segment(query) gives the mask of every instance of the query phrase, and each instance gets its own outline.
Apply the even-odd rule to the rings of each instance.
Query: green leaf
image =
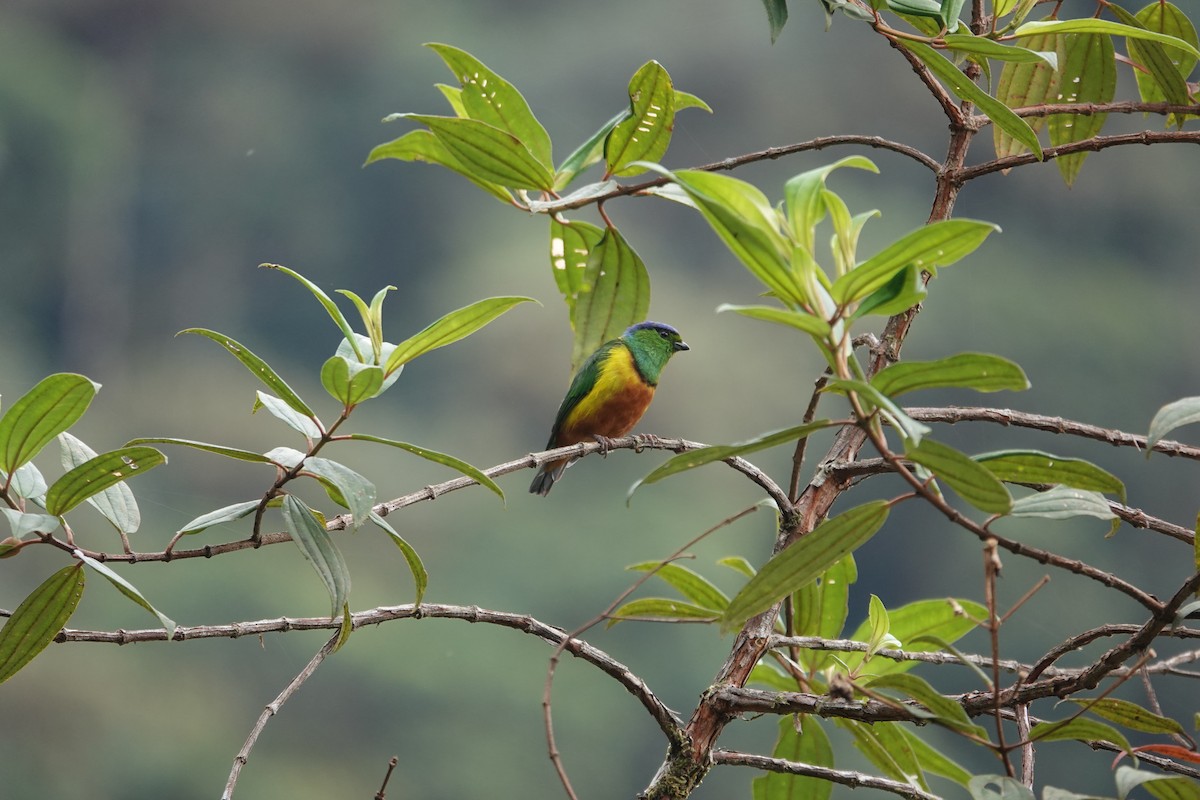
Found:
[[[960,29],[959,19],[965,0],[941,0],[941,20],[948,30],[953,31]]]
[[[897,723],[892,723],[905,739],[918,764],[923,771],[939,775],[965,787],[971,779],[971,773],[916,735],[908,726]]]
[[[763,194],[750,184],[730,176],[695,170],[683,170],[673,173],[662,170],[663,174],[671,178],[680,186],[730,250],[765,286],[787,305],[796,307],[805,301],[806,293],[793,275],[790,265],[791,246],[780,231],[778,215]]]
[[[1058,93],[1058,74],[1053,66],[1040,62],[1010,62],[1003,66],[997,86],[996,96],[999,101],[1012,108],[1042,105],[1053,101]],[[996,157],[1001,158],[1026,152],[1030,149],[999,125],[993,127],[993,135]],[[1059,36],[1051,33],[1028,37],[1028,49],[1039,52],[1055,52],[1057,61],[1056,43]],[[1027,123],[1035,133],[1047,123],[1044,117],[1027,118]]]
[[[89,567],[100,574],[124,596],[156,617],[167,633],[168,638],[173,638],[176,627],[176,623],[153,606],[142,594],[138,589],[103,563],[85,555],[76,549],[73,555]]]
[[[299,273],[285,266],[269,263],[262,263],[259,268],[276,270],[294,279],[307,289],[319,302],[346,338],[352,338],[354,334],[349,322],[333,300],[317,285]],[[356,354],[360,360],[364,360],[361,353],[356,350]],[[277,392],[279,388],[272,386]]]
[[[580,290],[576,298],[571,320],[574,334],[571,364],[573,372],[603,343],[618,337],[630,326],[645,319],[650,304],[650,281],[646,267],[636,252],[615,228],[607,228],[600,240],[590,251]]]
[[[891,634],[901,641],[906,651],[915,652],[937,651],[939,647],[935,640],[952,643],[976,627],[979,620],[986,619],[987,611],[983,605],[962,599],[919,600],[889,611],[889,626]],[[872,659],[870,672],[876,675],[909,671],[918,662],[900,662],[887,659]],[[851,673],[855,672],[864,660],[864,653],[853,652],[844,654],[843,660]],[[866,641],[870,630],[868,621],[864,621],[849,637],[855,641]]]
[[[556,172],[554,190],[560,191],[570,184],[580,173],[603,158],[605,145],[610,134],[618,124],[631,116],[630,110],[623,110],[612,118],[565,159]]]
[[[777,691],[797,691],[798,687],[795,678],[785,674],[772,665],[760,661],[752,669],[746,684],[758,683]]]
[[[1042,721],[1033,726],[1028,737],[1034,741],[1074,740],[1083,742],[1106,741],[1118,746],[1128,754],[1132,748],[1124,735],[1109,725],[1084,717],[1076,717],[1060,721]]]
[[[225,348],[267,386],[293,410],[311,419],[316,416],[308,406],[274,370],[263,360],[238,342],[217,332],[202,328],[188,328],[178,334],[197,334],[213,340]]]
[[[1153,734],[1175,734],[1186,735],[1184,728],[1174,719],[1158,715],[1134,703],[1116,698],[1109,697],[1097,699],[1073,698],[1072,701],[1087,708],[1090,712],[1110,721],[1130,729]],[[1112,738],[1113,743],[1121,743]]]
[[[938,721],[954,729],[986,738],[986,731],[981,727],[971,722],[966,712],[958,702],[941,694],[922,678],[915,675],[904,673],[891,673],[871,680],[866,686],[873,691],[888,689],[894,690],[919,703],[929,710]]]
[[[363,166],[385,159],[393,159],[410,162],[417,161],[444,166],[464,176],[504,203],[513,203],[512,193],[500,183],[478,177],[471,169],[461,163],[432,131],[424,129],[412,130],[397,139],[379,145],[371,150]]]
[[[551,153],[551,140],[545,129],[534,115],[525,99],[515,87],[466,51],[444,44],[430,43],[426,45],[440,56],[459,81],[462,88],[460,95],[462,107],[468,118],[489,124],[512,135],[543,165],[548,167],[553,163]]]
[[[932,429],[912,419],[889,397],[870,384],[858,380],[830,379],[826,385],[826,390],[844,393],[855,392],[861,400],[865,400],[868,406],[866,410],[869,414],[872,408],[876,408],[887,422],[901,432],[902,436],[914,445],[919,444],[923,438]]]
[[[1029,788],[1013,778],[997,775],[980,775],[972,778],[967,785],[973,800],[1035,800],[1035,796]]]
[[[47,484],[44,477],[36,465],[31,462],[26,462],[14,472],[8,488],[9,492],[23,498],[36,500],[44,506],[44,495],[47,489]],[[0,485],[2,485],[7,476],[0,470]]]
[[[1070,487],[1117,495],[1124,501],[1126,495],[1124,483],[1111,473],[1083,459],[1067,458],[1035,450],[1004,450],[975,455],[974,459],[986,467],[1000,480],[1012,483],[1037,484],[1059,484]]]
[[[942,23],[942,4],[936,0],[886,0],[886,4],[889,9],[897,13],[912,16],[930,18]]]
[[[862,300],[852,316],[853,320],[867,315],[891,316],[902,313],[924,300],[928,293],[922,274],[922,270],[914,265],[910,265],[894,275],[892,279]]]
[[[7,518],[12,531],[12,535],[15,539],[20,540],[32,533],[51,533],[59,528],[60,522],[58,517],[42,514],[27,512],[22,512],[12,508],[0,507],[0,513]]]
[[[502,489],[489,477],[480,470],[468,463],[450,455],[408,443],[365,434],[351,434],[349,438],[355,440],[373,442],[399,448],[425,459],[448,467],[473,480],[492,491],[503,500],[505,499]]]
[[[1012,32],[1012,36],[1019,38],[1048,33],[1091,33],[1118,36],[1141,41],[1152,41],[1178,49],[1200,60],[1200,49],[1174,36],[1107,20],[1089,17],[1077,19],[1027,22]]]
[[[767,610],[784,597],[814,580],[832,565],[862,545],[881,528],[889,513],[890,507],[886,501],[873,501],[826,520],[770,559],[733,599],[720,620],[722,631],[729,631],[742,625],[752,616]]]
[[[66,513],[85,500],[125,480],[145,473],[154,467],[166,463],[166,457],[159,451],[149,447],[135,446],[117,449],[92,458],[67,472],[49,487],[46,497],[46,510],[51,514],[59,516]]]
[[[754,452],[801,439],[818,430],[832,426],[834,423],[828,420],[819,420],[807,424],[772,432],[738,444],[710,446],[679,454],[671,458],[632,486],[628,494],[629,498],[641,486],[651,484],[670,476],[711,463]]]
[[[915,768],[915,756],[911,748],[907,747],[907,740],[899,736],[896,722],[882,722],[871,724],[845,719],[837,719],[837,724],[852,735],[855,746],[881,773],[895,780],[908,783],[915,774],[919,774],[919,769]]]
[[[717,307],[717,313],[728,312],[733,312],[752,318],[792,327],[819,338],[823,339],[831,335],[831,328],[828,322],[818,317],[803,311],[795,311],[769,306],[743,306],[728,304],[723,304]]]
[[[213,453],[237,460],[246,461],[254,463],[271,463],[271,460],[262,454],[240,449],[190,440],[171,437],[143,437],[127,441],[126,446],[150,444],[169,444],[178,445]]]
[[[304,460],[304,472],[310,473],[323,481],[334,485],[352,516],[354,526],[358,527],[368,519],[376,499],[376,488],[373,483],[360,474],[338,462],[320,457],[309,457]]]
[[[739,556],[730,556],[719,559],[717,563],[730,568],[746,577],[753,577],[756,571],[749,561],[743,557]]]
[[[878,167],[868,158],[856,155],[846,157],[828,165],[801,173],[788,180],[784,192],[787,216],[793,235],[810,254],[815,250],[814,229],[823,219],[827,211],[823,193],[828,176],[834,171],[844,167],[864,170],[878,174]]]
[[[1200,791],[1195,783],[1183,778],[1166,777],[1162,773],[1139,770],[1122,764],[1117,769],[1115,779],[1118,796],[1123,800],[1137,787],[1144,786],[1145,790],[1160,800],[1194,800],[1200,796]]]
[[[623,620],[647,618],[680,619],[714,621],[721,617],[719,613],[695,604],[666,598],[637,598],[623,605],[609,615],[608,628]]]
[[[636,72],[629,82],[630,115],[615,126],[605,141],[604,152],[607,166],[606,175],[631,176],[645,172],[646,168],[635,163],[641,161],[658,162],[665,153],[669,145],[674,124],[675,110],[675,95],[670,76],[657,61],[649,61]]]
[[[1009,390],[1019,391],[1029,388],[1029,382],[1024,372],[1016,363],[998,356],[980,353],[962,353],[935,361],[906,361],[893,364],[883,369],[872,378],[871,383],[881,392],[892,397],[914,390],[937,388],[967,388],[982,392]]]
[[[515,306],[524,302],[536,302],[532,298],[503,296],[485,299],[449,313],[398,345],[387,360],[384,371],[389,374],[401,366],[430,351],[456,342],[475,332]]]
[[[1058,60],[1056,53],[1007,45],[988,38],[965,33],[944,35],[943,40],[947,48],[959,52],[987,57],[1010,63],[1038,63],[1046,65],[1051,69],[1056,68]]]
[[[926,439],[917,446],[906,448],[906,456],[912,461],[925,467],[956,491],[963,499],[980,510],[994,514],[1007,514],[1013,507],[1013,500],[1007,488],[985,467],[956,449],[930,439]]]
[[[264,454],[269,462],[290,470],[300,465],[306,459],[306,454],[293,448],[281,447],[276,447]]]
[[[260,506],[261,500],[251,500],[231,505],[205,513],[186,524],[177,533],[181,535],[189,535],[197,533],[214,526],[238,520],[253,513]]]
[[[567,305],[570,319],[574,319],[574,310],[580,293],[585,290],[585,278],[590,255],[604,237],[605,229],[586,222],[564,220],[557,216],[550,216],[550,263],[554,280]]]
[[[321,438],[322,430],[316,419],[299,412],[285,401],[273,395],[257,390],[254,408],[255,413],[259,408],[265,408],[271,415],[276,417],[311,441]]]
[[[141,522],[140,511],[132,492],[124,482],[120,482],[86,500],[94,507],[121,532],[127,534],[137,532]],[[64,432],[59,435],[62,464],[65,470],[70,470],[99,455],[94,450],[68,432]]]
[[[802,731],[796,731],[796,724],[790,716],[784,716],[778,723],[779,734],[772,756],[786,761],[832,768],[834,761],[834,754],[829,740],[815,715],[802,716]],[[831,796],[833,784],[829,781],[818,778],[778,772],[767,772],[752,781],[752,800],[826,800]]]
[[[1081,516],[1091,516],[1106,520],[1115,519],[1115,515],[1106,499],[1100,493],[1062,486],[1056,486],[1046,491],[1035,493],[1018,499],[1012,504],[1011,517],[1037,517],[1053,519],[1063,519]]]
[[[348,409],[367,399],[375,396],[383,389],[384,375],[382,367],[367,365],[336,355],[326,361],[321,370],[321,380],[328,393]]]
[[[792,594],[793,629],[796,636],[816,636],[829,639],[836,638],[841,635],[848,612],[849,587],[857,581],[857,568],[853,554],[849,554],[821,573],[816,580],[800,588]],[[809,674],[817,673],[834,662],[834,655],[828,652],[813,650],[802,650],[800,654],[801,664]]]
[[[867,641],[868,647],[864,660],[868,660],[875,654],[885,648],[897,648],[901,647],[901,642],[889,633],[889,617],[886,609],[881,600],[875,595],[871,593],[869,603],[868,624],[870,628],[870,634]]]
[[[1134,71],[1141,98],[1147,102],[1161,102],[1173,98],[1172,102],[1189,103],[1186,79],[1197,65],[1197,58],[1177,48],[1166,48],[1158,44],[1132,41],[1128,41],[1129,57],[1150,69],[1149,75],[1140,70]],[[1193,24],[1180,9],[1168,2],[1154,2],[1142,8],[1131,21],[1123,9],[1112,8],[1123,23],[1137,25],[1152,31],[1176,37],[1195,47],[1200,47],[1200,39]]]
[[[886,285],[898,273],[911,265],[933,273],[937,267],[950,265],[974,251],[991,233],[999,231],[999,227],[991,223],[965,219],[952,219],[932,223],[907,234],[836,280],[831,289],[832,298],[844,306],[864,298]]]
[[[20,398],[0,418],[0,469],[11,476],[14,471],[29,461],[60,433],[66,430],[84,414],[99,388],[98,384],[81,375],[69,373],[58,373],[46,377]]]
[[[701,607],[718,613],[723,612],[730,600],[724,593],[708,580],[692,570],[674,563],[665,563],[658,561],[647,561],[631,565],[625,569],[646,572],[654,571],[655,576],[663,580],[682,594],[684,598]]]
[[[929,69],[936,76],[946,83],[950,89],[960,100],[972,102],[996,125],[1023,144],[1041,160],[1042,151],[1035,133],[1023,119],[1015,114],[1003,103],[992,97],[965,76],[959,68],[928,45],[915,41],[899,40],[901,45],[913,52]]]
[[[764,7],[767,15],[770,28],[770,40],[773,45],[786,23],[788,17],[787,0],[763,0]],[[760,800],[756,796],[755,800]]]
[[[407,113],[392,116],[410,119],[426,125],[454,158],[474,178],[515,189],[552,191],[555,177],[549,167],[538,159],[519,139],[503,129],[479,120]]]
[[[327,588],[331,599],[331,617],[337,615],[346,604],[350,587],[350,578],[345,561],[329,534],[314,516],[314,512],[294,495],[288,494],[283,499],[282,512],[286,529]]]
[[[371,521],[386,532],[392,539],[404,557],[414,580],[416,593],[414,605],[420,606],[428,584],[428,574],[421,559],[415,549],[402,537],[379,514],[372,512],[370,516]]]
[[[1155,444],[1162,440],[1168,433],[1180,427],[1200,421],[1200,397],[1189,397],[1172,402],[1160,408],[1151,421],[1147,439],[1147,456],[1148,458]]]
[[[1057,101],[1067,103],[1109,103],[1115,95],[1117,78],[1114,52],[1111,37],[1097,34],[1067,34],[1058,38],[1059,66]],[[1053,147],[1090,139],[1100,133],[1107,114],[1082,115],[1057,114],[1048,119],[1050,141]],[[1058,157],[1056,163],[1067,185],[1072,185],[1088,153],[1085,151]]]
[[[80,565],[74,564],[59,570],[44,581],[25,598],[0,629],[0,683],[8,680],[51,643],[72,615],[84,591],[85,575]]]

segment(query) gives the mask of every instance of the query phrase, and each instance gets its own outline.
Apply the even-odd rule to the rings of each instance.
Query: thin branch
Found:
[[[1117,101],[1106,103],[1075,103],[1043,104],[1012,109],[1015,114],[1022,117],[1043,117],[1059,114],[1067,114],[1083,116],[1111,113],[1131,114],[1138,113],[1150,113],[1162,115],[1179,114],[1200,115],[1200,104],[1182,105],[1163,102]],[[979,119],[981,124],[987,124],[989,120],[981,115]]]
[[[984,408],[949,406],[945,407],[907,407],[903,411],[917,421],[953,424],[966,421],[983,421],[1008,426],[1022,427],[1102,441],[1114,446],[1124,446],[1146,451],[1147,437],[1053,416],[1049,416],[999,408]],[[1161,440],[1152,447],[1154,452],[1196,460],[1200,460],[1200,447],[1193,447],[1169,440]]]
[[[242,769],[248,761],[249,754],[268,722],[316,670],[325,659],[335,648],[340,637],[340,630],[332,636],[297,675],[274,700],[267,704],[252,729],[243,746],[236,756],[226,785],[222,795],[222,800],[231,800]]]
[[[852,771],[801,763],[765,756],[720,749],[715,749],[712,754],[714,764],[752,767],[756,769],[817,778],[852,788],[869,788],[881,790],[914,800],[940,800],[938,796],[923,791],[913,785]]]
[[[1085,140],[1043,149],[1043,160],[1048,160],[1061,156],[1082,152],[1096,152],[1113,147],[1134,144],[1150,145],[1172,143],[1183,143],[1200,144],[1200,131],[1147,131],[1133,133],[1093,137]],[[977,165],[960,169],[954,174],[957,181],[964,183],[984,175],[1038,162],[1038,158],[1031,152],[994,159]]]
[[[703,448],[705,444],[678,438],[665,438],[642,434],[608,440],[604,445],[589,442],[537,452],[482,470],[490,479],[538,466],[564,458],[580,458],[597,453],[615,450],[668,450],[678,453]],[[291,536],[285,532],[262,533],[257,542],[247,539],[205,546],[200,548],[169,551],[113,553],[80,548],[83,553],[102,562],[123,562],[127,563],[162,562],[192,558],[208,558],[233,552],[291,541]],[[435,499],[455,491],[479,485],[473,478],[461,476],[435,484],[428,485],[416,491],[376,505],[372,510],[382,516],[418,503]],[[739,457],[733,457],[723,462],[744,475],[763,489],[783,512],[789,512],[792,505],[784,491],[765,473],[753,464]],[[328,520],[326,527],[329,531],[344,530],[352,526],[351,514],[342,514]],[[48,543],[63,546],[61,542],[50,539]]]

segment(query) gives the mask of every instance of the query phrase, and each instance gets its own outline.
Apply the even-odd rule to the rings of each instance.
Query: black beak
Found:
[[[683,351],[690,350],[690,346],[681,340],[673,343],[673,351]]]

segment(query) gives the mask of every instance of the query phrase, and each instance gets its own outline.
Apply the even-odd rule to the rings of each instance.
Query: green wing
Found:
[[[614,349],[625,345],[619,340],[613,340],[604,344],[587,359],[575,374],[565,397],[557,413],[547,447],[554,447],[562,426],[571,412],[595,387],[602,363],[609,357]]]

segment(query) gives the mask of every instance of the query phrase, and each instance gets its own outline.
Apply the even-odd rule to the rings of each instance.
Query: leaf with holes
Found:
[[[641,161],[658,162],[666,152],[672,135],[675,115],[675,94],[670,76],[657,61],[649,61],[636,72],[629,82],[630,115],[614,126],[605,142],[604,151],[607,168],[606,175],[631,176],[646,172],[646,167],[634,163]]]
[[[466,51],[446,44],[430,43],[427,46],[439,55],[461,84],[461,90],[458,96],[467,118],[487,123],[512,135],[545,167],[552,165],[551,140],[545,129],[532,112],[526,100],[514,86]]]
[[[157,466],[166,463],[166,457],[159,451],[150,447],[134,446],[110,451],[85,461],[62,476],[49,487],[46,497],[46,509],[48,513],[59,516],[66,513],[85,500],[121,482],[145,473]]]
[[[1057,102],[1075,104],[1109,103],[1114,97],[1117,79],[1114,51],[1111,37],[1098,34],[1066,34],[1058,38],[1059,63]],[[1060,146],[1089,139],[1100,133],[1105,121],[1107,114],[1080,115],[1074,114],[1055,114],[1048,119],[1050,141],[1053,146]],[[1072,185],[1088,153],[1084,151],[1060,156],[1055,161],[1067,186]]]
[[[87,502],[98,510],[118,531],[128,534],[138,531],[141,520],[139,508],[132,492],[124,481],[118,483],[88,498]],[[59,435],[62,465],[64,469],[69,470],[74,468],[98,455],[93,449],[67,431]]]
[[[583,285],[577,297],[571,319],[574,335],[571,361],[572,371],[577,370],[588,357],[604,343],[620,336],[626,328],[645,319],[650,304],[650,280],[645,265],[638,254],[615,228],[607,228],[600,240],[590,251],[583,276]]]

